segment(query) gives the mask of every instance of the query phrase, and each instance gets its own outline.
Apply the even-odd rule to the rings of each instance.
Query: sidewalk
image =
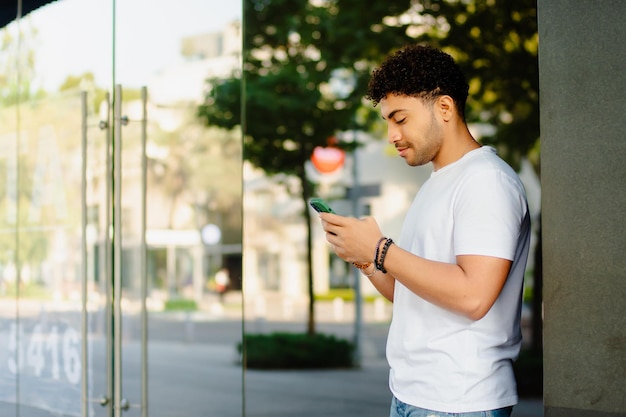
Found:
[[[376,307],[370,304],[364,308],[364,320],[361,337],[361,367],[357,369],[266,371],[249,369],[245,371],[244,405],[246,417],[293,417],[346,417],[350,416],[367,417],[388,417],[391,395],[388,386],[388,365],[384,355],[390,313],[388,304]],[[268,300],[260,304],[248,306],[246,313],[257,313],[245,320],[246,333],[282,331],[304,331],[305,321],[304,306],[296,302],[285,302],[281,300]],[[340,305],[329,302],[316,303],[316,331],[350,339],[354,334],[354,312],[349,304]],[[219,336],[209,332],[223,318],[228,317],[230,311],[241,311],[227,308],[215,317],[205,317],[205,326],[201,326],[202,318],[195,316],[196,334],[194,338],[199,341],[201,334],[207,334],[207,341],[215,342]],[[544,417],[542,399],[522,398],[513,411],[512,417]],[[224,411],[213,415],[228,416],[235,412],[232,405],[224,404]],[[222,362],[233,353],[226,348]],[[170,335],[173,329],[168,328],[166,333]],[[226,335],[222,328],[219,335]],[[237,317],[229,317],[236,323]]]
[[[357,370],[278,371],[246,371],[246,417],[266,416],[279,417],[329,417],[334,416],[383,417],[388,416],[391,397],[387,384],[388,370],[386,361],[371,358],[364,361],[363,366]],[[514,407],[512,417],[544,417],[542,399],[522,399],[518,405]]]

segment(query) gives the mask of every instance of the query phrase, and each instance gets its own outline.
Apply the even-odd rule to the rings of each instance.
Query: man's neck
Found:
[[[450,131],[446,132],[446,136],[439,152],[436,157],[436,158],[432,160],[434,172],[444,167],[461,159],[464,155],[481,146],[473,137],[469,131],[466,124],[461,122],[458,122],[453,125],[445,126]]]

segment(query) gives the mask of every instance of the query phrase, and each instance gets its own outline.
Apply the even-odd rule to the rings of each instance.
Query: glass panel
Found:
[[[368,279],[333,254],[317,216],[307,217],[313,211],[301,197],[323,197],[337,213],[358,217],[370,212],[360,205],[374,201],[392,201],[388,198],[351,201],[348,190],[358,183],[378,185],[384,171],[394,193],[399,192],[395,186],[415,177],[414,173],[381,168],[384,141],[373,141],[353,152],[347,152],[344,168],[323,175],[310,161],[306,163],[301,177],[301,167],[287,166],[287,149],[293,162],[301,155],[312,155],[315,141],[366,139],[364,132],[333,132],[331,138],[322,132],[327,127],[339,130],[327,109],[335,109],[339,115],[347,106],[343,100],[325,102],[331,90],[353,91],[353,81],[348,74],[366,64],[365,54],[355,60],[346,56],[340,60],[348,67],[344,81],[339,69],[332,71],[334,55],[327,41],[334,38],[323,34],[342,32],[338,25],[358,16],[363,18],[362,30],[368,27],[366,15],[377,16],[353,10],[357,3],[320,1],[288,2],[245,1],[246,32],[244,56],[245,82],[247,140],[256,135],[256,146],[249,146],[244,172],[244,226],[245,314],[246,366],[245,407],[250,413],[276,416],[299,415],[381,416],[389,413],[388,366],[384,354],[391,304],[381,297]],[[301,339],[312,330],[317,336],[330,336],[352,343],[356,365],[342,369],[332,364],[342,350],[320,339],[309,342]],[[305,90],[319,92],[310,108],[294,110],[294,95],[307,104]],[[388,213],[379,214],[388,226],[399,221]],[[267,175],[252,163],[263,164],[271,174]],[[276,134],[272,137],[266,126],[274,126]],[[332,349],[333,354],[310,354]],[[272,359],[290,357],[280,364]],[[302,192],[308,189],[316,189],[310,196]],[[264,109],[281,109],[281,115]],[[344,122],[352,117],[343,112]],[[304,132],[316,132],[307,139]],[[258,108],[262,96],[264,108]],[[309,282],[309,265],[313,276]],[[275,174],[280,166],[284,172]]]
[[[25,146],[25,152],[20,152],[20,197],[25,201],[19,208],[19,252],[20,284],[24,292],[19,295],[19,317],[18,331],[23,331],[24,337],[20,346],[25,354],[25,361],[20,370],[19,401],[57,412],[80,413],[82,368],[81,357],[81,294],[82,290],[81,227],[81,109],[80,98],[76,93],[51,97],[20,107],[20,134]]]
[[[122,396],[129,401],[128,415],[139,415],[142,396],[140,332],[144,329],[140,319],[140,223],[147,220],[150,327],[150,415],[240,415],[242,370],[234,349],[241,336],[241,135],[206,127],[194,117],[205,87],[205,79],[239,67],[240,8],[239,4],[186,0],[172,8],[166,2],[118,0],[117,73],[113,67],[112,1],[94,0],[59,0],[28,15],[32,38],[20,44],[32,59],[15,71],[18,53],[3,47],[0,58],[8,69],[2,79],[1,145],[0,169],[6,185],[0,196],[1,289],[0,330],[0,414],[38,416],[51,414],[109,416],[114,364],[123,365]],[[121,234],[122,356],[114,357],[111,302],[111,175],[108,164],[106,93],[116,84],[125,84],[123,110],[130,122],[122,128],[122,202],[119,214]],[[136,113],[140,85],[148,85],[150,93],[148,134],[148,216],[144,216],[138,205],[140,123]],[[82,92],[86,92],[86,154],[82,156]],[[221,269],[230,275],[229,291],[223,296],[217,292]],[[19,108],[14,100],[18,79],[24,82],[23,102]],[[85,205],[81,203],[81,168],[86,164]],[[87,314],[81,314],[83,291],[86,295]],[[85,388],[87,401],[84,410],[80,391]],[[83,317],[86,321],[86,338],[82,338]]]
[[[242,370],[236,359],[236,345],[241,335],[240,273],[241,269],[241,140],[239,134],[207,127],[195,115],[206,88],[205,79],[239,69],[241,7],[239,3],[214,0],[181,0],[175,4],[162,0],[118,0],[116,19],[116,83],[123,86],[123,114],[130,121],[122,129],[122,158],[123,318],[122,359],[123,369],[123,395],[133,405],[141,401],[140,313],[140,253],[137,249],[139,240],[141,180],[140,146],[141,136],[141,86],[147,86],[147,213],[148,327],[148,410],[151,417],[168,417],[174,415],[206,415],[241,416]],[[229,291],[220,299],[214,276],[223,268],[231,278]],[[125,415],[137,415],[132,407]]]
[[[5,76],[0,78],[0,277],[0,415],[9,417],[17,415],[17,391],[18,371],[22,357],[19,353],[18,344],[20,344],[17,315],[17,299],[19,286],[17,284],[17,215],[18,202],[17,164],[18,146],[17,121],[18,113],[14,93],[18,78],[16,69],[17,55],[17,38],[18,28],[16,24],[12,24],[2,29],[0,40],[0,72]]]
[[[16,72],[8,72],[10,81],[2,86],[0,147],[3,151],[0,170],[5,184],[0,203],[2,286],[2,323],[0,327],[0,372],[2,384],[0,391],[0,414],[39,416],[59,415],[78,416],[83,412],[82,391],[85,385],[88,399],[106,394],[106,364],[109,359],[104,342],[106,334],[105,287],[102,272],[102,239],[105,231],[97,210],[103,203],[94,196],[106,183],[102,166],[105,133],[100,130],[98,113],[111,72],[111,2],[96,0],[61,0],[38,9],[19,21],[21,36],[18,50],[12,47],[2,49],[9,61],[19,59]],[[86,103],[91,192],[89,213],[83,208],[82,189],[83,151],[83,101],[81,92],[87,90],[89,95]],[[83,290],[88,290],[90,315],[83,315]],[[102,408],[96,403],[89,403],[90,416]],[[90,224],[84,234],[82,224],[83,215],[88,215]],[[83,339],[83,318],[86,318],[88,339]],[[87,238],[87,257],[83,257],[83,238]],[[19,91],[19,106],[13,99],[13,91]],[[17,27],[16,21],[7,28]],[[10,311],[18,312],[11,317]]]
[[[81,293],[82,287],[81,260],[81,108],[80,95],[70,93],[47,96],[41,99],[33,99],[20,105],[16,142],[20,145],[16,149],[18,167],[17,190],[17,232],[14,249],[16,253],[15,262],[6,264],[12,276],[7,283],[9,290],[18,296],[18,318],[10,327],[11,338],[17,337],[16,353],[18,358],[16,367],[9,365],[9,370],[17,375],[18,385],[17,402],[57,412],[79,414],[81,402]]]

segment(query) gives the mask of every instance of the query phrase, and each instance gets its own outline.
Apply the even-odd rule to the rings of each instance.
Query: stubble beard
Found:
[[[408,152],[405,158],[405,162],[410,166],[419,166],[426,165],[434,159],[438,153],[441,147],[443,133],[441,127],[438,125],[433,113],[432,115],[431,122],[426,132],[423,136],[421,142],[421,150],[416,149],[415,142],[407,142],[406,146],[410,152]]]
[[[430,149],[430,147],[424,147],[420,153],[411,143],[408,147],[411,152],[405,157],[405,161],[408,165],[413,167],[418,166],[422,166],[427,164],[432,161],[436,153],[433,153]]]

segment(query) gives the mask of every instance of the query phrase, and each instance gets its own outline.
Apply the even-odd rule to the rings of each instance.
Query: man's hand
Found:
[[[355,262],[360,263],[373,262],[377,243],[382,236],[380,229],[376,221],[373,217],[367,217],[360,219],[351,218],[329,213],[320,213],[323,228],[326,233],[326,239],[331,244],[334,251],[338,256],[348,262]]]

